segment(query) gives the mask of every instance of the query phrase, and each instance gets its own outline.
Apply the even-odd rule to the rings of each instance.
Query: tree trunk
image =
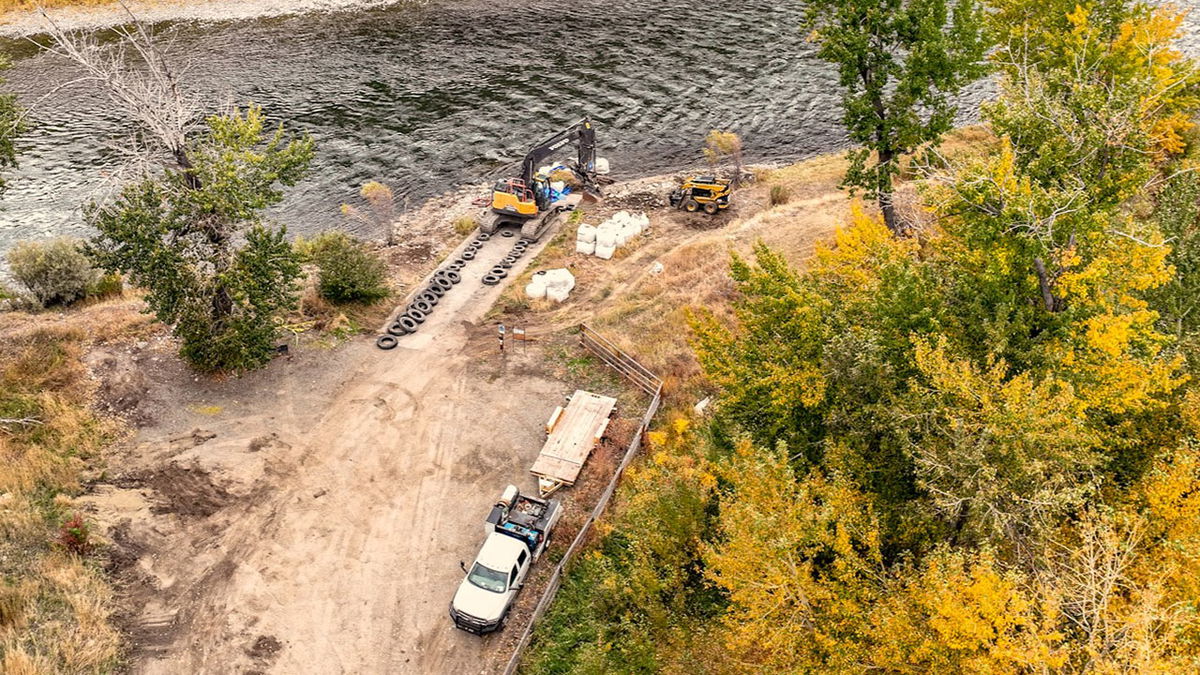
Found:
[[[186,148],[181,146],[174,149],[172,153],[186,181],[188,188],[192,190],[199,190],[202,186],[201,182],[194,170],[194,166],[187,155]]]
[[[879,206],[884,218],[885,224],[895,237],[905,234],[903,225],[899,222],[895,212],[892,185],[892,178],[889,166],[895,158],[895,153],[889,149],[885,149],[878,152],[878,183],[877,193]]]
[[[892,191],[884,192],[880,191],[878,197],[878,203],[884,218],[885,224],[892,233],[896,236],[900,236],[904,234],[903,227],[898,221],[895,212]]]
[[[1045,309],[1049,312],[1056,312],[1058,304],[1053,294],[1051,284],[1043,261],[1039,256],[1033,261]]]

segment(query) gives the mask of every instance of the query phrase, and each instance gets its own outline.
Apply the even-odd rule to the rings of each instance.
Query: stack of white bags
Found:
[[[642,234],[649,227],[650,221],[644,213],[632,214],[626,211],[620,211],[598,226],[580,224],[577,233],[576,252],[596,256],[603,259],[611,259],[616,249],[624,245],[631,239]]]
[[[549,298],[557,302],[564,302],[575,285],[574,275],[564,268],[539,271],[535,273],[530,283],[526,286],[525,291],[528,297],[534,299]]]

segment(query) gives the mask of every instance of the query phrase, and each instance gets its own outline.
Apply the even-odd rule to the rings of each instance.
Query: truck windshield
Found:
[[[496,571],[486,567],[476,562],[468,575],[468,579],[473,585],[492,592],[501,593],[507,591],[506,575],[502,572]]]

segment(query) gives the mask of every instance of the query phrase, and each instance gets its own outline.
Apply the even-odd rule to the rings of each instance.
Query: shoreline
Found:
[[[132,12],[139,20],[149,24],[173,21],[215,22],[236,21],[313,13],[352,10],[366,10],[398,4],[426,5],[423,0],[127,0],[123,5],[119,2],[91,5],[64,5],[47,8],[47,12],[62,27],[68,30],[100,30],[128,23],[128,13]],[[45,20],[38,9],[15,9],[0,14],[0,37],[20,39],[46,33]]]

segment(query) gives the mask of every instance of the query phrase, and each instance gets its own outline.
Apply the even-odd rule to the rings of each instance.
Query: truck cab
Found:
[[[521,495],[515,486],[509,485],[485,521],[486,539],[471,566],[460,563],[465,573],[450,604],[449,615],[457,628],[480,635],[502,628],[505,618],[533,563],[545,549],[552,529],[562,514],[559,502]]]
[[[495,532],[489,535],[456,592],[451,605],[451,616],[457,627],[474,633],[481,634],[497,630],[521,587],[532,562],[532,555],[524,543],[504,534]]]

